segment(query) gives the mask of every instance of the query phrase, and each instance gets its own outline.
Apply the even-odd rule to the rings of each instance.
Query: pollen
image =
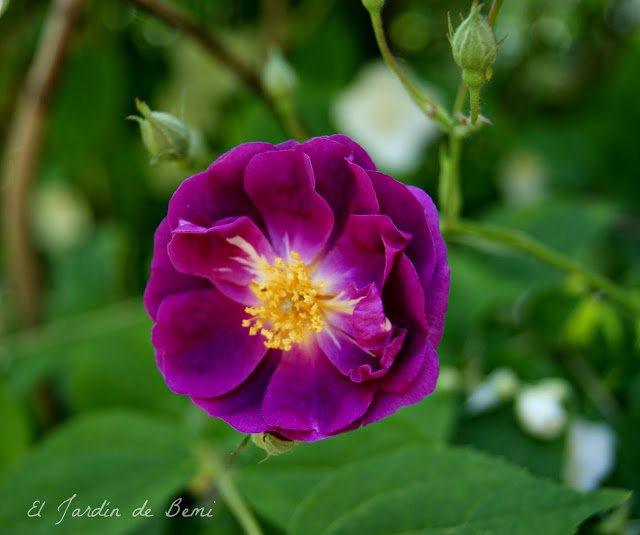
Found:
[[[318,294],[325,284],[321,281],[314,282],[309,275],[306,266],[298,253],[292,251],[289,264],[281,258],[275,258],[274,265],[267,264],[263,265],[263,276],[261,281],[251,282],[253,291],[263,303],[262,306],[246,307],[245,311],[253,317],[242,321],[242,325],[249,328],[249,335],[261,334],[265,339],[265,347],[289,351],[294,343],[301,343],[309,332],[320,332],[325,328]]]

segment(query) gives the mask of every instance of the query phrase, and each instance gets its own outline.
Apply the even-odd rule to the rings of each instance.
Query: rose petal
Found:
[[[376,167],[366,151],[357,143],[348,137],[342,134],[335,134],[328,137],[328,139],[339,143],[348,148],[352,151],[354,163],[366,170],[376,171]]]
[[[250,282],[258,277],[260,259],[271,264],[275,256],[272,247],[262,232],[251,219],[244,217],[225,219],[212,227],[207,228],[182,221],[175,229],[168,250],[173,264],[179,271],[208,279],[223,293],[228,297],[246,305],[255,305],[258,300],[249,286]]]
[[[151,263],[151,275],[144,292],[143,301],[148,314],[156,322],[158,309],[164,298],[170,295],[186,291],[199,289],[212,288],[211,284],[208,280],[180,273],[174,268],[167,251],[167,247],[171,239],[171,233],[166,217],[158,227],[155,233],[153,259]]]
[[[328,243],[329,247],[342,233],[349,214],[379,214],[378,202],[370,179],[364,169],[354,163],[354,158],[368,165],[366,154],[358,145],[350,146],[340,140],[345,136],[326,137],[314,138],[295,148],[307,154],[313,167],[315,179],[315,189],[325,200],[332,209],[334,216],[334,228]],[[361,156],[358,150],[365,154]]]
[[[447,248],[439,228],[439,220],[437,210],[431,198],[421,189],[409,186],[410,190],[423,207],[426,220],[431,232],[436,254],[435,269],[430,283],[425,288],[425,310],[430,333],[430,340],[434,347],[438,346],[443,334],[445,313],[448,306],[448,298],[450,279],[450,269],[446,260]]]
[[[321,261],[315,274],[317,279],[323,280],[328,292],[336,294],[343,290],[349,283],[355,283],[357,287],[361,288],[372,283],[381,291],[398,255],[404,250],[412,237],[398,230],[389,217],[382,215],[350,215],[343,233],[332,248]]]
[[[380,204],[380,212],[390,217],[399,230],[411,234],[413,238],[406,248],[404,252],[414,265],[423,287],[427,287],[432,278],[436,261],[436,253],[433,239],[425,215],[423,207],[410,190],[404,185],[387,175],[377,172],[369,172],[374,187]]]
[[[237,430],[244,433],[260,433],[270,429],[262,417],[262,403],[267,387],[279,360],[280,352],[272,349],[267,354],[253,374],[239,387],[223,396],[214,398],[203,398],[191,397],[192,401],[207,412],[209,416],[221,418]]]
[[[424,311],[424,301],[422,289],[414,266],[406,256],[402,255],[398,260],[387,281],[383,294],[383,302],[385,306],[385,312],[392,324],[407,331],[406,337],[402,351],[396,356],[394,364],[387,375],[381,380],[381,387],[382,391],[397,393],[403,392],[415,377],[422,366],[425,353],[425,347],[429,345],[428,336],[429,332]]]
[[[407,386],[404,390],[398,393],[379,392],[374,398],[369,409],[360,422],[362,426],[382,419],[396,412],[399,408],[417,403],[423,400],[425,396],[432,393],[435,389],[439,367],[437,354],[431,345],[427,343],[422,361],[422,366],[416,376]]]
[[[194,222],[194,216],[205,213],[212,222],[228,217],[239,216],[246,216],[261,224],[261,217],[247,196],[243,188],[244,171],[249,161],[257,154],[276,149],[272,144],[257,142],[243,144],[234,148],[221,156],[205,171],[191,177],[183,182],[173,196],[169,205],[168,218],[171,229],[176,228],[181,220]]]
[[[161,353],[161,371],[169,388],[176,393],[199,397],[216,397],[227,393],[242,384],[256,368],[267,351],[260,336],[249,336],[248,328],[242,326],[242,320],[250,316],[244,312],[244,306],[229,299],[216,289],[186,292],[166,297],[159,308],[157,322],[152,331],[152,341],[157,351]]]
[[[288,258],[290,250],[299,253],[306,264],[311,263],[327,241],[333,227],[333,214],[326,202],[315,190],[314,174],[308,156],[297,150],[283,150],[263,153],[255,156],[247,166],[245,174],[245,190],[264,219],[270,239],[276,253],[283,258]]]
[[[283,352],[280,362],[270,381],[263,403],[263,416],[268,425],[286,430],[301,431],[313,430],[325,435],[345,426],[364,415],[378,387],[371,383],[355,384],[339,372],[321,351],[316,342],[311,338],[304,347],[297,344],[289,352]],[[285,436],[290,436],[284,431]]]

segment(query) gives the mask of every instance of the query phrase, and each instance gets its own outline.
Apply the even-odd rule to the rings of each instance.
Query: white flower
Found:
[[[363,146],[381,168],[396,173],[409,173],[416,169],[420,162],[425,147],[439,132],[438,126],[420,110],[408,94],[394,73],[381,61],[377,61],[364,67],[351,85],[337,99],[332,109],[333,118],[339,130],[352,138]]]
[[[516,419],[525,431],[537,438],[545,440],[550,440],[558,437],[566,426],[567,420],[567,413],[562,403],[568,394],[568,386],[562,380],[550,379],[533,386],[522,389],[517,397],[515,407]]]
[[[518,387],[518,378],[512,370],[505,368],[498,368],[491,373],[484,381],[476,386],[467,399],[465,403],[465,408],[468,413],[473,414],[479,414],[491,410],[503,402],[512,398]]]
[[[588,491],[597,488],[603,479],[607,477],[613,467],[615,458],[615,436],[610,427],[603,423],[593,423],[577,418],[570,427],[567,438],[565,463],[563,473],[563,481],[571,487],[581,491]]]

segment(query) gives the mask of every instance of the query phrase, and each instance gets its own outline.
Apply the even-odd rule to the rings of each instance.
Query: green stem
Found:
[[[462,81],[461,81],[458,88],[455,101],[452,115],[455,121],[455,115],[461,111],[464,104],[467,92],[466,89],[466,84]]]
[[[201,463],[201,468],[198,477],[211,482],[218,490],[220,495],[234,517],[240,525],[245,535],[263,535],[262,529],[242,497],[233,480],[230,472],[216,454],[209,448],[204,446],[197,449],[198,451],[197,456]]]
[[[382,56],[389,66],[399,78],[412,98],[420,108],[440,126],[443,131],[448,132],[452,126],[452,122],[447,112],[432,99],[428,96],[424,94],[417,88],[400,67],[396,61],[388,45],[384,32],[380,12],[369,12],[376,40]]]
[[[470,106],[471,126],[475,125],[478,119],[479,111],[479,88],[475,87],[469,89]]]
[[[592,288],[602,292],[609,298],[627,309],[636,315],[640,317],[640,301],[630,297],[625,290],[607,278],[587,268],[580,263],[544,245],[523,232],[493,225],[483,224],[463,220],[451,221],[447,220],[442,231],[449,236],[453,236],[482,238],[526,253],[566,273],[579,275]],[[478,242],[472,242],[473,246]]]

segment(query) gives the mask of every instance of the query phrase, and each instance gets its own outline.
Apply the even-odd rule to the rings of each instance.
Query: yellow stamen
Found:
[[[248,307],[244,310],[254,318],[243,320],[242,326],[249,327],[249,335],[256,335],[259,331],[265,338],[265,347],[290,351],[293,343],[301,343],[308,332],[322,332],[324,325],[321,309],[317,301],[318,292],[325,286],[322,281],[313,282],[307,273],[307,269],[299,254],[291,251],[291,263],[286,263],[280,258],[275,258],[275,265],[263,264],[264,279],[260,282],[253,282],[252,287],[257,296],[265,303],[261,306]]]

